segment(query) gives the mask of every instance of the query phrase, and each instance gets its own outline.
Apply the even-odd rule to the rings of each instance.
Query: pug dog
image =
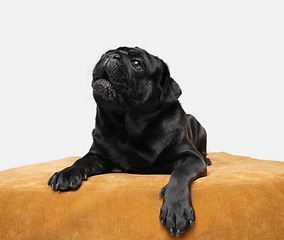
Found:
[[[53,174],[47,183],[56,191],[74,190],[79,188],[84,180],[94,175],[109,173],[118,168],[124,173],[145,174],[171,174],[169,182],[161,190],[159,194],[164,197],[159,217],[162,225],[169,231],[172,237],[175,233],[177,237],[189,227],[192,228],[195,220],[195,215],[191,199],[191,186],[195,179],[206,176],[208,167],[211,163],[207,157],[206,144],[207,135],[205,130],[201,125],[192,115],[186,114],[178,100],[181,90],[178,84],[171,76],[168,68],[164,61],[140,48],[121,47],[114,50],[107,51],[100,59],[93,71],[93,78],[92,82],[93,96],[97,104],[95,128],[92,133],[93,143],[88,153],[83,157],[76,161],[73,165]]]

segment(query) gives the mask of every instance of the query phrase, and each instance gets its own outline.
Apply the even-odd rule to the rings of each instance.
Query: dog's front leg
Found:
[[[112,167],[108,164],[98,158],[95,154],[90,151],[90,152],[83,157],[77,160],[73,165],[53,174],[48,181],[48,185],[50,185],[53,190],[59,191],[74,190],[78,189],[81,185],[83,180],[85,180],[89,177],[95,175],[106,173],[111,171]]]
[[[160,218],[161,224],[166,226],[167,230],[170,231],[171,236],[173,236],[175,232],[177,237],[188,228],[189,225],[191,229],[195,220],[195,214],[194,210],[192,206],[191,197],[191,186],[194,180],[200,177],[206,176],[207,172],[206,164],[202,158],[198,155],[193,154],[179,160],[175,166],[169,181],[167,185],[161,189],[160,195],[164,197],[163,202],[160,213]]]

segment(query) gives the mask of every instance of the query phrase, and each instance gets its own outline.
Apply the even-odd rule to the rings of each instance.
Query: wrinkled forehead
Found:
[[[150,54],[145,50],[138,47],[133,48],[127,47],[120,47],[112,51],[116,51],[129,56],[133,56],[134,55],[146,58],[153,58],[154,56]]]
[[[161,64],[161,60],[158,57],[154,56],[143,49],[138,47],[133,48],[127,47],[119,47],[119,48],[106,52],[106,54],[117,53],[124,56],[127,56],[130,60],[134,58],[137,58],[144,61],[148,66],[156,66],[156,67]]]

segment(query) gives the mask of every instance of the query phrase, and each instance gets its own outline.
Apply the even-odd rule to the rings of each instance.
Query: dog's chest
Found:
[[[185,131],[184,130],[183,124],[176,124],[179,122],[176,118],[172,119],[171,114],[175,114],[178,120],[179,116],[173,110],[160,116],[156,116],[150,119],[129,117],[127,121],[123,118],[120,119],[116,116],[110,115],[105,116],[102,114],[97,117],[96,127],[93,133],[95,154],[101,158],[124,171],[132,171],[146,169],[156,170],[158,171],[166,165],[172,163],[175,158],[177,146],[184,145],[183,140]]]
[[[99,156],[115,165],[117,167],[125,171],[133,169],[139,169],[148,168],[156,164],[159,160],[163,151],[165,147],[162,141],[155,139],[155,135],[149,136],[144,136],[138,139],[133,139],[129,137],[126,133],[118,132],[113,131],[112,134],[106,134],[102,137],[95,134],[94,139],[96,143],[96,151]]]

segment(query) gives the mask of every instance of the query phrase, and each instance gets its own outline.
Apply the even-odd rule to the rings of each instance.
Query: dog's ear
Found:
[[[168,67],[165,63],[163,63],[163,67],[164,69],[162,79],[160,83],[160,84],[162,88],[162,93],[160,99],[161,104],[164,106],[170,105],[171,104],[177,101],[182,92],[177,82],[176,82],[170,77],[170,73]]]

